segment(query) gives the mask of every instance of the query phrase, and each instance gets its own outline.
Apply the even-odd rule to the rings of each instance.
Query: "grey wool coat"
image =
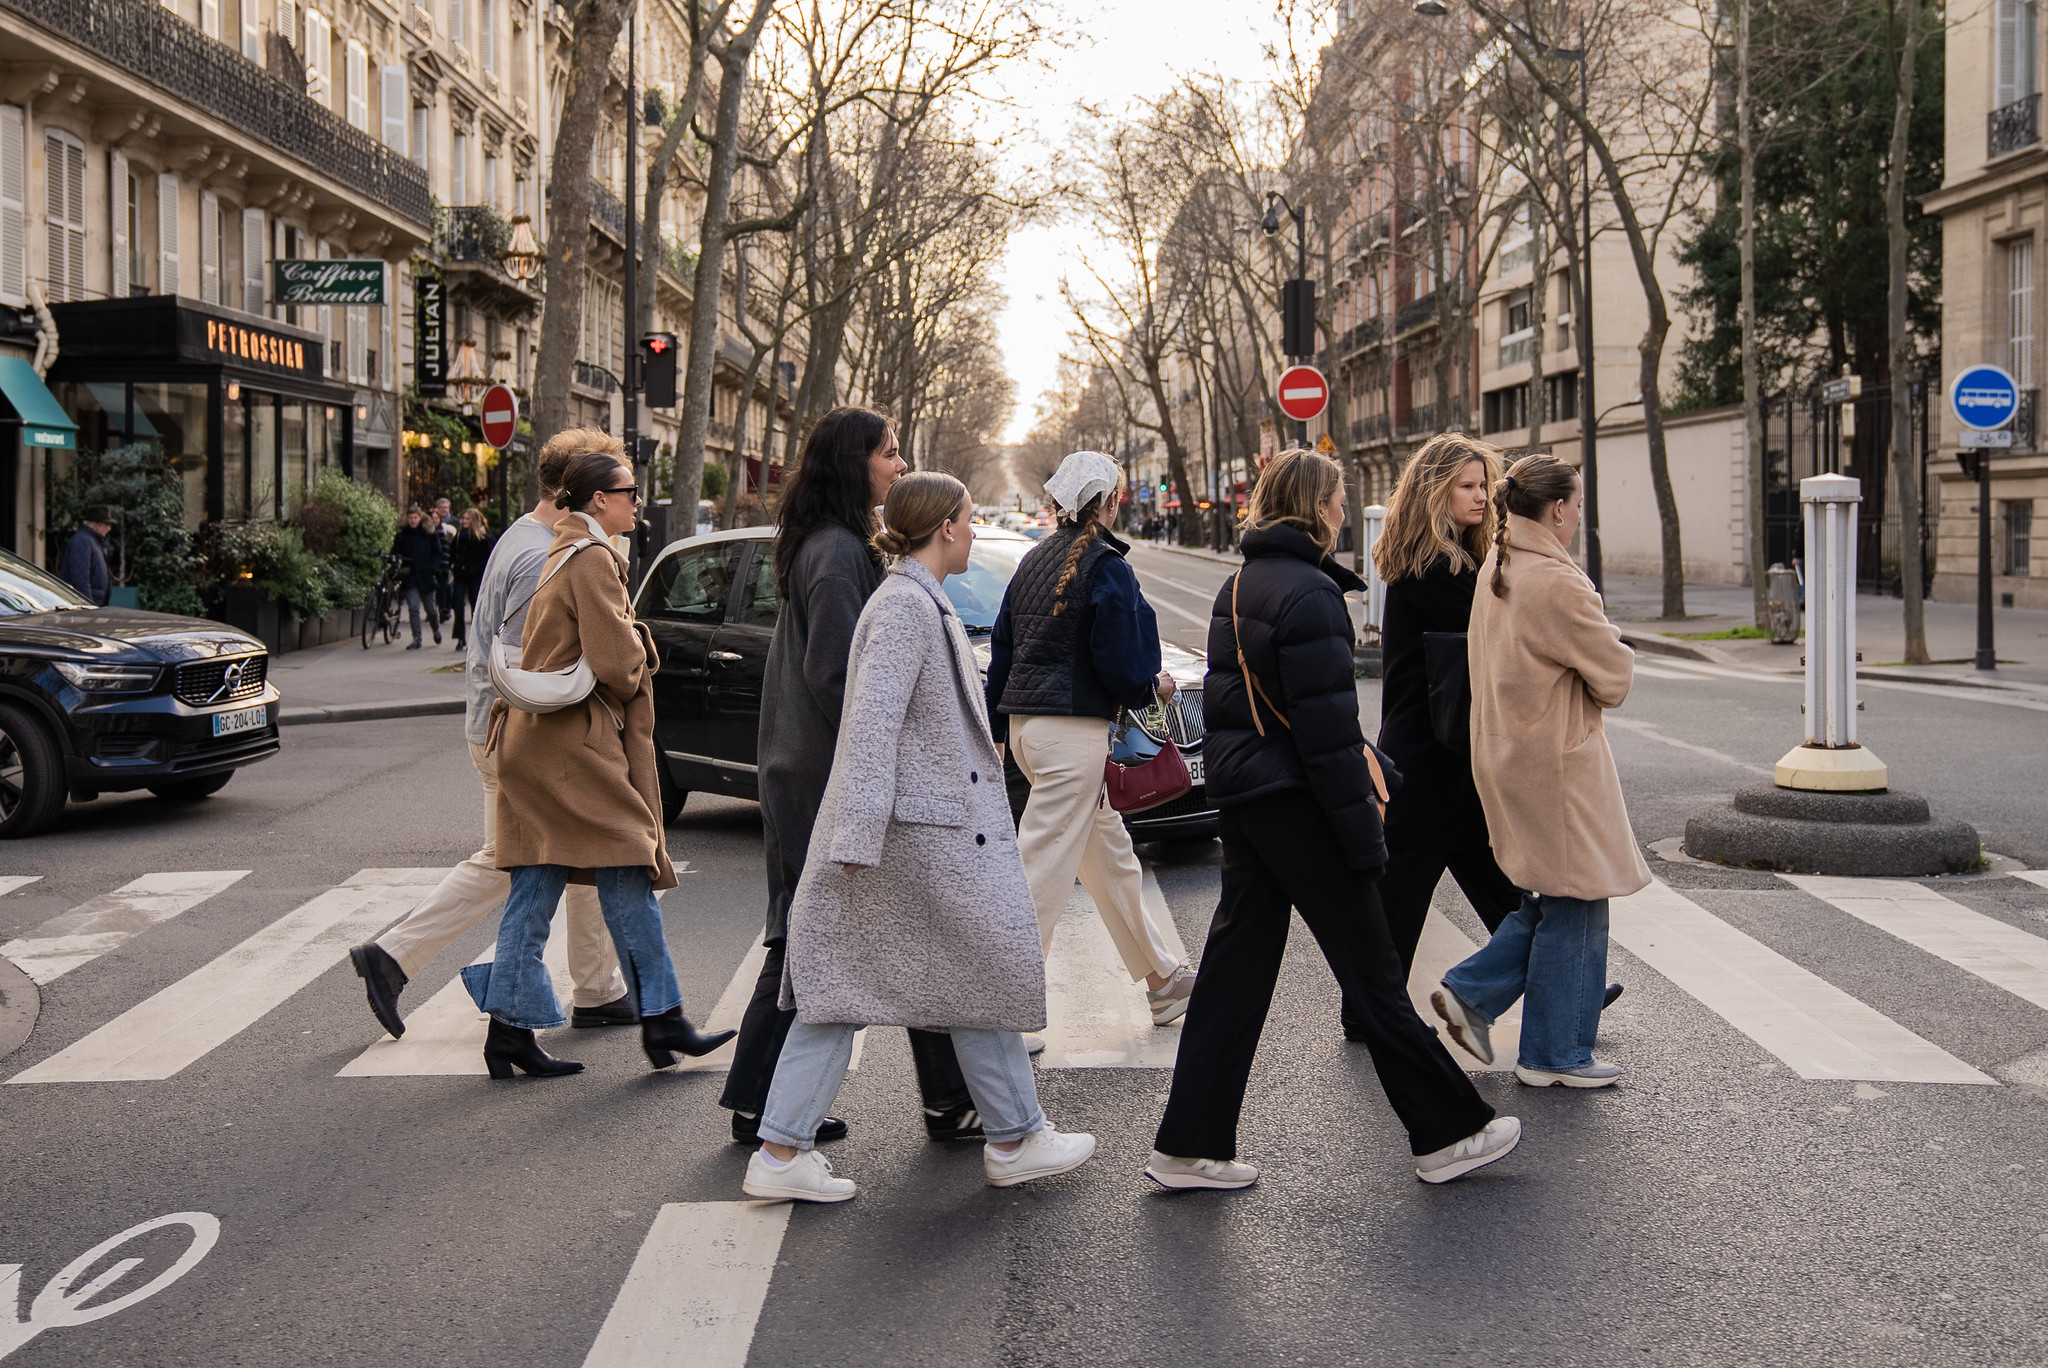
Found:
[[[808,1023],[885,1024],[924,1028],[1041,1029],[1046,1021],[1044,969],[1037,926],[971,646],[938,582],[923,565],[906,556],[894,566],[863,611],[853,638],[846,697],[832,769],[800,884],[790,907],[782,1004]],[[854,875],[842,869],[848,863],[870,866]]]
[[[758,738],[759,788],[763,819],[768,896],[765,937],[770,943],[785,937],[788,908],[803,869],[838,738],[852,639],[863,609],[882,578],[880,568],[864,542],[848,528],[825,525],[806,535],[794,558],[764,670]]]

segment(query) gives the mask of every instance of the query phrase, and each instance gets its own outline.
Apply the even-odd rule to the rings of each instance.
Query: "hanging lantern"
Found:
[[[527,282],[536,278],[545,259],[532,228],[529,215],[521,214],[511,219],[511,232],[507,247],[498,255],[507,273],[514,281]]]
[[[458,402],[466,407],[478,402],[486,388],[491,384],[491,377],[482,364],[473,340],[465,338],[459,342],[456,358],[446,377],[449,392]]]

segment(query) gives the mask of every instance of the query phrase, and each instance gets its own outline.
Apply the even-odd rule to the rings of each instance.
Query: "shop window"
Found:
[[[278,410],[275,398],[269,395],[256,395],[249,399],[248,483],[249,491],[247,517],[251,519],[273,519],[280,516],[279,468],[281,461],[279,445]]]
[[[2003,503],[2003,573],[2012,576],[2028,576],[2031,572],[2031,531],[2033,504],[2032,500],[2016,500]]]
[[[293,517],[306,498],[308,484],[308,428],[306,405],[288,402],[281,406],[280,427],[281,449],[281,485],[280,518]]]
[[[222,440],[221,518],[226,521],[242,521],[248,517],[248,443],[249,410],[246,404],[231,402],[225,406]]]
[[[187,531],[195,531],[205,522],[208,431],[208,386],[200,384],[139,383],[132,386],[131,431],[134,440],[155,440],[161,442],[167,463],[179,473],[184,490],[184,523]]]

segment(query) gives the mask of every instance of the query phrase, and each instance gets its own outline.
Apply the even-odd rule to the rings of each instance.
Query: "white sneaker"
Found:
[[[1442,1149],[1416,1158],[1416,1173],[1423,1181],[1434,1184],[1445,1183],[1498,1160],[1513,1150],[1521,1137],[1521,1125],[1517,1117],[1495,1117],[1483,1130]]]
[[[1446,1024],[1449,1034],[1456,1043],[1484,1064],[1493,1064],[1494,1054],[1490,1040],[1490,1024],[1465,1004],[1448,985],[1441,985],[1431,993],[1431,1003],[1436,1013]]]
[[[765,1149],[755,1151],[749,1161],[742,1190],[754,1198],[825,1203],[843,1202],[855,1196],[857,1188],[852,1180],[834,1177],[829,1161],[816,1151],[801,1151],[786,1166],[772,1167]]]
[[[1163,1187],[1174,1190],[1207,1189],[1235,1190],[1250,1186],[1259,1178],[1259,1171],[1255,1166],[1235,1160],[1173,1157],[1154,1150],[1145,1171],[1147,1176]]]
[[[1096,1141],[1090,1133],[1061,1133],[1048,1124],[1041,1129],[1028,1135],[1008,1155],[998,1152],[992,1144],[984,1147],[984,1168],[990,1185],[1006,1187],[1066,1172],[1087,1162],[1095,1153]]]
[[[1164,1026],[1181,1018],[1186,1012],[1197,977],[1194,970],[1183,964],[1174,970],[1167,983],[1157,990],[1148,990],[1147,999],[1155,1026]]]
[[[1028,1056],[1035,1056],[1043,1052],[1046,1047],[1046,1039],[1042,1034],[1029,1032],[1021,1033]]]
[[[1517,1065],[1514,1071],[1516,1078],[1525,1085],[1539,1087],[1559,1085],[1571,1088],[1589,1089],[1611,1086],[1623,1075],[1620,1066],[1596,1059],[1590,1065],[1567,1071],[1537,1070]]]

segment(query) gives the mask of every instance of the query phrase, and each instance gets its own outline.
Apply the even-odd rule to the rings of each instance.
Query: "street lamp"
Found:
[[[506,272],[513,280],[523,283],[529,282],[537,277],[544,261],[544,255],[537,241],[528,215],[518,214],[511,221],[511,231],[508,245],[499,255]]]
[[[1266,209],[1260,225],[1267,238],[1277,238],[1281,228],[1281,211],[1283,207],[1294,222],[1297,241],[1297,270],[1294,278],[1283,283],[1281,302],[1283,351],[1290,359],[1304,363],[1312,361],[1314,353],[1315,296],[1313,283],[1307,277],[1305,209],[1294,207],[1279,190],[1267,190]],[[1307,422],[1297,422],[1297,443],[1307,445]]]
[[[466,338],[459,341],[456,359],[446,378],[449,391],[466,412],[478,401],[491,382],[491,377],[481,365],[474,340]]]

